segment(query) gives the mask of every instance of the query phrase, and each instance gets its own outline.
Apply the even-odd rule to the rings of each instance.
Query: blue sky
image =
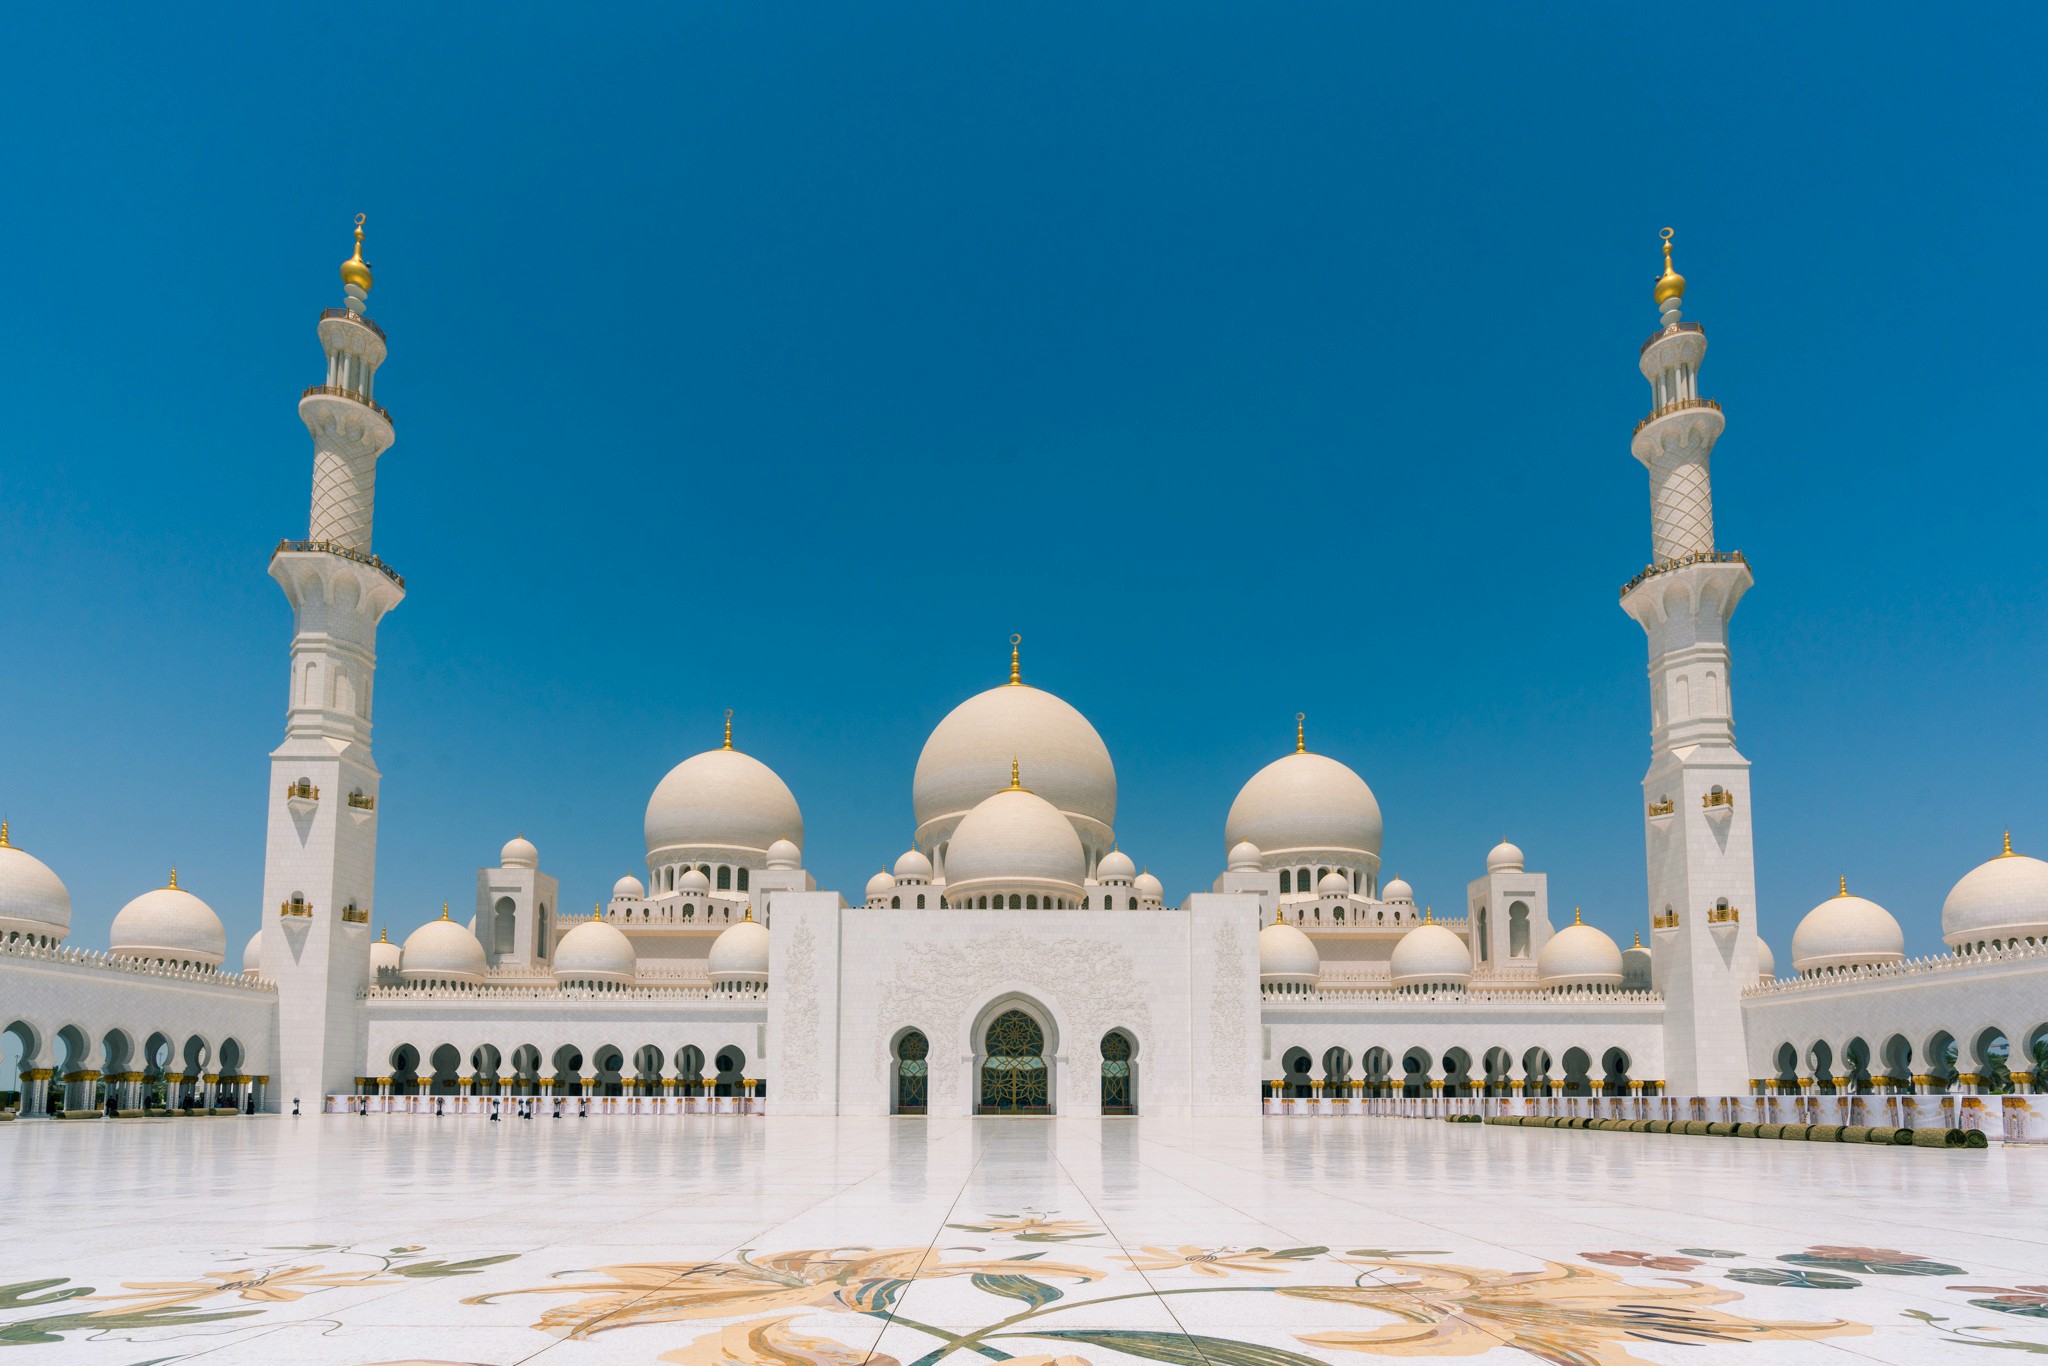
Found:
[[[1648,555],[1647,483],[1627,444],[1649,394],[1635,368],[1665,223],[1712,343],[1702,385],[1729,413],[1715,468],[1720,545],[1749,553],[1758,579],[1734,625],[1737,738],[1752,760],[1761,924],[1785,963],[1792,925],[1841,875],[1899,915],[1915,952],[1936,947],[1941,897],[2011,827],[2022,851],[2048,852],[2040,683],[2047,663],[2036,311],[2044,189],[2039,9],[1516,7],[673,6],[618,10],[368,6],[310,17],[269,9],[150,25],[118,12],[51,6],[16,18],[8,85],[8,458],[0,461],[0,811],[73,890],[74,942],[102,946],[113,911],[176,865],[240,940],[257,926],[269,750],[281,736],[289,614],[264,559],[306,523],[311,454],[294,398],[322,376],[314,318],[337,303],[351,215],[366,211],[398,441],[381,466],[376,546],[411,589],[382,630],[376,748],[384,774],[377,915],[398,934],[472,891],[474,870],[523,829],[575,907],[640,865],[643,803],[667,767],[717,740],[720,711],[798,794],[819,879],[852,891],[909,841],[911,771],[925,734],[952,705],[1003,678],[1010,632],[1024,633],[1026,675],[1082,708],[1118,762],[1122,845],[1180,896],[1215,876],[1228,801],[1308,712],[1312,745],[1357,767],[1386,810],[1386,870],[1449,906],[1503,834],[1622,942],[1645,921],[1639,780],[1648,758],[1644,641],[1615,592]]]

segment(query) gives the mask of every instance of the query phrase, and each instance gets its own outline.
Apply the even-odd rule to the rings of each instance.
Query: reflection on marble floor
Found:
[[[1263,1366],[1461,1356],[1560,1363],[1994,1360],[1992,1352],[2048,1355],[2048,1151],[1949,1152],[1457,1126],[1398,1120],[550,1120],[504,1123],[336,1117],[0,1125],[12,1217],[0,1255],[0,1347],[31,1347],[23,1361],[109,1363],[671,1362],[689,1366],[929,1366],[1012,1360],[1023,1366]]]

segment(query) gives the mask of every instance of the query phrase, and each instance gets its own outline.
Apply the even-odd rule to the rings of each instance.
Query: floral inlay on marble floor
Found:
[[[1994,1360],[1989,1352],[2048,1356],[2048,1225],[2041,1200],[2048,1154],[1830,1150],[1650,1138],[1592,1148],[1575,1136],[1396,1121],[706,1120],[698,1124],[597,1120],[512,1129],[401,1118],[321,1117],[218,1124],[23,1125],[0,1129],[0,1153],[14,1177],[12,1235],[0,1245],[0,1348],[29,1348],[23,1359],[158,1366],[175,1361],[349,1363],[671,1362],[687,1366],[930,1366],[1012,1361],[1022,1366],[1284,1366],[1444,1356],[1602,1366],[1632,1363]]]

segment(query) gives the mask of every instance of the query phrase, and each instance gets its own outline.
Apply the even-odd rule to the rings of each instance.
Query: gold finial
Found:
[[[1574,912],[1574,926],[1583,925],[1581,909],[1575,905]]]
[[[173,866],[170,871],[168,886],[171,890],[178,888],[177,877],[177,870]]]
[[[745,910],[744,920],[750,922],[751,920],[751,902],[747,903]]]
[[[1634,943],[1633,947],[1639,949],[1641,948],[1640,937],[1640,932],[1639,930],[1634,933]]]
[[[1021,790],[1020,769],[1017,757],[1013,755],[1010,790]]]
[[[388,944],[388,921],[380,931],[380,938],[379,942]]]
[[[1296,753],[1305,753],[1305,712],[1297,712],[1296,718],[1297,724],[1297,744]]]
[[[373,283],[371,270],[363,258],[364,223],[367,215],[359,213],[355,219],[354,235],[355,243],[353,257],[341,264],[340,273],[345,285],[355,286],[366,293],[371,290]]]
[[[1425,924],[1433,924],[1433,906],[1426,906],[1425,911]]]
[[[1021,675],[1019,649],[1022,635],[1014,632],[1010,640],[1012,647],[1009,685],[1021,685]]]
[[[1276,901],[1274,925],[1278,925],[1284,923],[1280,905]]]
[[[450,920],[449,909],[449,902],[444,900],[441,917],[441,920],[446,921]]]
[[[2004,832],[2002,857],[2010,857],[2014,856],[2011,844],[2010,833],[2009,829]],[[0,822],[0,846],[4,846],[6,843],[4,822]]]
[[[732,721],[733,711],[729,707],[724,713],[724,737],[723,748],[729,751],[733,749],[732,738]]]
[[[1846,876],[1844,875],[1839,878],[1839,884],[1838,897],[1845,897],[1849,895],[1846,883]]]
[[[1686,285],[1684,277],[1676,272],[1671,263],[1673,230],[1667,226],[1660,232],[1663,242],[1664,270],[1655,287],[1654,300],[1661,308],[1668,302],[1682,300]]]
[[[11,847],[9,843],[8,830],[7,822],[0,819],[0,848]]]

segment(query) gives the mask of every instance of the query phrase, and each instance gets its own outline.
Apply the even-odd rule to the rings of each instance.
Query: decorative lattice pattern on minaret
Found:
[[[1658,563],[1714,550],[1714,537],[1711,487],[1707,468],[1703,463],[1686,461],[1672,467],[1652,470],[1653,559]]]
[[[316,451],[309,539],[318,542],[331,542],[366,553],[370,550],[374,507],[376,460],[374,455],[347,456],[325,449]]]

